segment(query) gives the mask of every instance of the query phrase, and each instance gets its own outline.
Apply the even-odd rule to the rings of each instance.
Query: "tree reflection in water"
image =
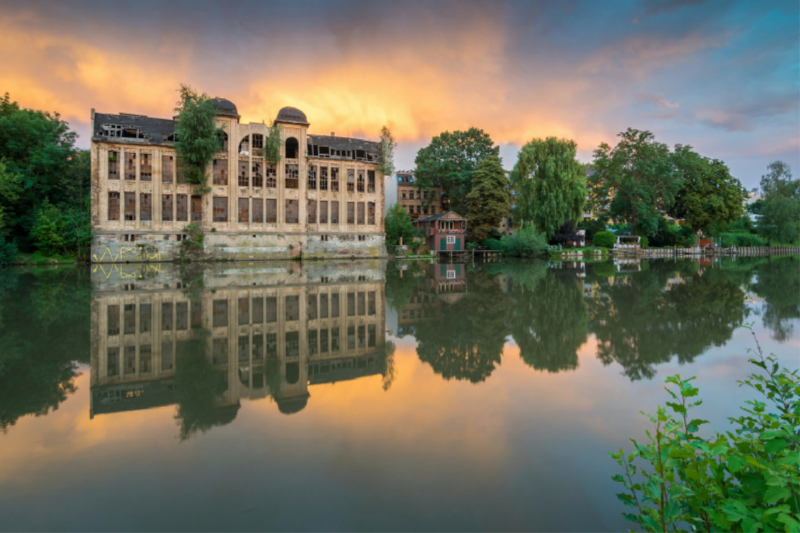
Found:
[[[758,262],[754,272],[753,282],[749,288],[766,301],[762,318],[765,326],[771,330],[773,338],[778,341],[783,342],[790,338],[794,330],[793,320],[800,318],[800,261],[795,257],[776,257],[772,258],[762,258]]]

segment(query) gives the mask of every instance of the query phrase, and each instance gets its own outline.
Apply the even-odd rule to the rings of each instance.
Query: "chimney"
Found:
[[[334,137],[335,135],[335,133],[333,132],[331,132],[331,137]]]

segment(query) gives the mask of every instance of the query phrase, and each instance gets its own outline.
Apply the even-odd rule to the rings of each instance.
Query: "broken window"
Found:
[[[136,346],[124,346],[124,364],[123,371],[126,375],[130,374],[134,374],[136,371]]]
[[[224,327],[228,325],[228,301],[223,299],[224,300],[213,300],[212,305],[212,323],[213,327]]]
[[[167,194],[162,196],[162,205],[161,209],[162,213],[162,221],[172,221],[173,217],[173,195]]]
[[[147,333],[151,331],[152,327],[152,303],[142,303],[139,307],[139,329],[140,333]]]
[[[141,181],[152,181],[152,158],[151,154],[145,153],[141,153],[141,160],[140,177]]]
[[[285,321],[291,321],[298,320],[300,315],[299,306],[299,297],[295,295],[290,296],[286,296],[285,301]]]
[[[257,298],[253,298],[252,303],[252,323],[257,324],[263,323],[264,319],[264,305],[263,298],[259,297]],[[260,354],[260,350],[258,353]]]
[[[250,301],[248,297],[243,297],[238,299],[238,325],[246,325],[250,323]]]
[[[136,194],[133,192],[124,192],[125,207],[124,205],[125,213],[125,221],[136,221]]]
[[[364,325],[360,325],[358,328],[357,333],[358,337],[358,347],[359,349],[367,347],[366,346],[366,329]]]
[[[331,167],[331,186],[330,190],[333,192],[339,192],[339,168],[335,167]]]
[[[340,348],[340,330],[337,328],[331,330],[331,352],[334,353],[338,352]]]
[[[162,183],[169,184],[173,183],[174,167],[174,163],[173,156],[162,155],[162,166],[161,175]]]
[[[212,169],[213,167],[213,185],[228,185],[228,159],[214,159]]]
[[[354,192],[355,190],[355,173],[354,169],[347,169],[347,192]]]
[[[285,157],[288,159],[299,159],[299,145],[297,140],[293,137],[288,137],[285,142]]]
[[[226,223],[228,220],[228,197],[213,197],[213,221]]]
[[[316,190],[317,186],[317,169],[316,165],[309,165],[308,172],[308,179],[307,186],[309,190]]]
[[[136,179],[136,153],[132,152],[125,152],[125,180],[131,181]]]
[[[186,176],[186,168],[184,163],[182,159],[178,156],[176,163],[176,168],[177,184],[184,184],[188,183]]]
[[[319,190],[324,191],[328,191],[328,167],[320,167],[320,177]]]
[[[263,184],[262,163],[258,162],[254,162],[252,167],[253,179],[253,187],[262,188]]]
[[[299,221],[299,202],[296,200],[285,200],[285,222],[288,224],[297,224]]]
[[[266,297],[266,323],[272,323],[277,322],[277,312],[278,314],[277,305],[277,297]]]
[[[252,137],[252,147],[254,150],[263,148],[264,144],[264,136],[260,134],[253,134]]]
[[[214,338],[212,344],[212,363],[215,365],[222,365],[227,364],[228,360],[228,338]]]
[[[316,200],[307,200],[307,224],[316,224],[316,211],[317,204]]]
[[[203,302],[198,300],[191,302],[191,329],[202,329],[203,326],[202,321],[203,316],[202,307]]]
[[[364,225],[365,221],[365,205],[362,201],[357,204],[357,224],[360,225]]]
[[[330,295],[331,305],[331,315],[330,313],[331,318],[338,318],[340,315],[340,297],[339,293],[334,293]]]
[[[329,341],[328,343],[329,336],[329,332],[326,328],[320,331],[320,353],[328,353],[329,347]]]
[[[124,333],[127,334],[132,334],[136,332],[135,322],[136,318],[135,314],[136,306],[135,304],[125,304],[124,307],[123,321]]]
[[[119,152],[115,151],[108,151],[108,179],[119,180]]]
[[[308,355],[313,356],[317,354],[318,350],[318,330],[308,330]]]
[[[266,222],[274,224],[277,223],[277,199],[266,199]]]
[[[367,224],[370,225],[374,225],[375,223],[375,203],[371,202],[370,201],[367,205]]]
[[[348,292],[346,300],[347,308],[347,317],[355,316],[356,303],[355,296],[355,292]]]
[[[177,302],[176,305],[176,331],[182,331],[188,329],[188,302]]]
[[[220,152],[226,152],[228,145],[228,136],[226,132],[218,130],[216,133],[218,142],[217,151]]]
[[[178,194],[176,200],[176,221],[188,221],[188,195],[182,194]]]
[[[367,159],[366,158],[366,152],[363,150],[357,150],[356,149],[355,154],[356,159],[363,160]]]
[[[297,189],[299,180],[299,172],[297,164],[286,164],[285,169],[286,167],[285,187],[289,189]]]
[[[357,191],[360,192],[364,192],[365,188],[363,187],[365,186],[364,181],[364,170],[358,170],[357,177]]]
[[[404,191],[402,193],[402,199],[407,199],[407,193],[408,192]]]
[[[317,294],[307,294],[307,317],[309,320],[313,320],[317,318]]]
[[[238,151],[240,156],[249,156],[250,150],[250,137],[246,136],[240,142]]]
[[[241,187],[248,187],[249,185],[248,165],[247,161],[240,161],[239,164],[238,185]]]
[[[347,202],[347,224],[352,226],[355,222],[355,203],[353,202]]]
[[[287,358],[295,358],[299,356],[299,332],[285,332],[285,354]],[[287,383],[292,384],[297,383],[299,376],[299,368],[297,363],[286,363],[286,377]]]
[[[173,369],[173,341],[162,341],[161,350],[161,371],[168,371]]]
[[[120,330],[120,310],[119,305],[109,305],[107,308],[107,331],[109,336],[118,335]]]
[[[374,193],[375,191],[375,171],[373,170],[368,170],[367,173],[367,192],[370,193]]]
[[[109,347],[107,353],[107,376],[112,377],[118,375],[119,371],[119,347]]]
[[[368,315],[376,315],[376,291],[371,291],[367,293]]]
[[[161,327],[162,331],[172,331],[173,327],[173,302],[162,302],[161,309]]]
[[[339,201],[332,201],[331,204],[331,221],[330,219],[331,224],[338,225],[339,223]]]
[[[202,197],[198,196],[191,196],[191,222],[198,222],[202,221]]]
[[[264,205],[262,199],[258,198],[252,198],[252,222],[260,224],[264,222],[264,214],[263,207]]]
[[[266,179],[266,186],[269,188],[277,188],[277,165],[273,163],[268,163],[265,165]]]
[[[239,198],[238,201],[238,222],[243,223],[249,223],[249,198]]]
[[[141,193],[140,198],[140,221],[152,221],[152,198],[151,194],[145,193]]]
[[[357,292],[357,307],[358,309],[357,313],[360,317],[366,314],[366,301],[365,292]]]
[[[108,192],[108,221],[118,221],[120,216],[120,192]]]
[[[319,317],[324,319],[328,317],[328,308],[329,302],[327,292],[319,295]]]
[[[319,218],[319,224],[328,224],[328,201],[320,201]]]

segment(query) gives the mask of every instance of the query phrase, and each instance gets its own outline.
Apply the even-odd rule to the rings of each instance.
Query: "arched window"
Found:
[[[285,142],[285,157],[288,159],[299,159],[299,144],[297,140],[293,137],[288,137]]]
[[[238,151],[240,155],[249,155],[250,149],[250,135],[244,137],[241,141],[239,145]]]
[[[218,131],[216,135],[217,135],[218,143],[217,151],[222,152],[227,151],[228,147],[228,136],[226,132],[222,131]]]
[[[296,384],[299,380],[300,376],[300,372],[299,363],[295,362],[286,363],[285,368],[286,380],[287,384],[291,385]]]

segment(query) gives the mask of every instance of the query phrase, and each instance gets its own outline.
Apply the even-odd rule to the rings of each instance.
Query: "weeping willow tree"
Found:
[[[177,119],[175,130],[176,141],[175,149],[181,164],[182,172],[188,182],[195,185],[194,194],[205,194],[211,190],[207,185],[208,168],[214,157],[215,153],[220,150],[220,140],[225,134],[222,128],[217,127],[215,120],[217,113],[213,105],[213,101],[206,93],[200,94],[187,85],[181,84],[179,91],[180,99],[175,108]]]
[[[279,163],[281,158],[280,151],[282,141],[283,133],[282,125],[272,122],[268,129],[268,133],[262,151],[262,155],[265,161],[270,163],[277,164]]]
[[[571,140],[550,137],[544,140],[535,139],[526,144],[520,152],[518,160],[511,174],[512,187],[515,192],[514,218],[518,220],[521,226],[528,222],[533,222],[538,230],[542,231],[548,239],[566,222],[572,222],[576,224],[582,219],[583,209],[586,197],[586,183],[584,166],[576,159],[577,144]]]
[[[383,126],[381,132],[380,138],[381,146],[381,162],[378,168],[381,173],[385,176],[389,176],[393,175],[395,171],[394,164],[394,153],[397,143],[391,132],[387,126]]]

